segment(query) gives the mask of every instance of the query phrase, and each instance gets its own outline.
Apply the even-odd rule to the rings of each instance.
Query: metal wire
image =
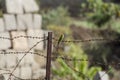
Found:
[[[0,39],[12,40],[20,38],[24,38],[33,39],[43,39],[47,37],[48,36],[43,37],[33,36],[29,36],[19,35],[21,36],[16,36],[12,38],[0,36]]]
[[[100,42],[120,42],[120,40],[118,39],[108,39],[96,38],[98,39],[94,39],[82,40],[62,40],[61,43],[74,43],[87,42],[91,42],[95,41]],[[32,48],[31,48],[26,52],[1,52],[0,54],[26,54],[18,61],[21,62],[24,57],[29,53],[31,54],[35,54],[44,58],[47,58],[47,56],[36,52],[30,52],[34,47],[38,45],[41,41],[37,42]],[[14,40],[20,38],[36,39],[43,39],[42,42],[43,41],[48,37],[41,37],[27,36],[19,35],[21,36],[17,36],[12,38],[4,37],[0,37],[0,39]],[[81,59],[77,59],[69,58],[61,56],[53,56],[50,58],[55,59],[59,58],[65,61],[80,61],[78,62],[83,61],[88,61],[90,60]],[[19,62],[11,73],[9,73],[10,75],[9,79],[7,80],[9,80],[11,76],[14,76],[15,77],[12,73],[15,71],[19,64]],[[98,64],[106,65],[107,64],[99,63],[101,62],[96,62],[96,66]],[[57,39],[53,38],[53,40],[58,41]],[[46,78],[42,79],[42,80],[46,80],[44,79]],[[106,73],[109,72],[108,70]],[[120,64],[120,62],[117,63]],[[104,76],[103,74],[102,78]],[[118,64],[117,66],[119,66]],[[23,80],[22,78],[21,80]]]

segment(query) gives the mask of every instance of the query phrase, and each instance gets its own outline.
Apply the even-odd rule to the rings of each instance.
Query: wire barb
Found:
[[[5,74],[10,74],[8,80],[11,80],[11,76],[13,76],[21,80],[24,80],[20,78],[15,76],[13,73],[19,65],[20,63],[26,55],[30,53],[31,54],[35,54],[44,58],[47,58],[47,56],[36,52],[30,52],[33,48],[37,46],[39,43],[48,39],[49,38],[45,36],[43,37],[39,37],[35,36],[37,37],[33,36],[29,36],[19,35],[21,36],[16,36],[12,38],[4,37],[0,36],[0,39],[13,40],[21,38],[34,39],[40,39],[40,41],[38,42],[29,49],[28,51],[24,52],[1,52],[0,54],[24,54],[20,60],[19,60],[17,64],[14,68],[12,72],[8,73],[2,73]],[[120,40],[118,39],[108,39],[98,38],[94,38],[94,39],[80,40],[61,40],[60,43],[74,43],[89,42],[94,42],[92,41],[99,42],[120,42]],[[53,56],[51,57],[53,60],[59,58],[65,61],[65,62],[70,61],[75,61],[79,62],[84,61],[88,61],[90,60],[81,59],[77,59],[71,58],[60,56]],[[95,62],[95,66],[96,65],[100,64],[105,65],[105,64],[99,62],[93,61]],[[51,38],[54,40],[58,42],[59,42],[59,39]],[[77,72],[80,72],[78,71],[77,71],[72,68],[67,64],[70,68]],[[109,70],[103,75],[102,74],[102,78],[107,72],[108,74]],[[10,70],[1,69],[0,70],[8,71]],[[119,62],[117,66],[120,66],[120,62]],[[46,80],[44,79],[46,78],[42,79],[42,80]],[[87,79],[89,80],[88,77]]]
[[[120,42],[120,40],[116,39],[107,39],[99,38],[95,38],[93,39],[81,40],[63,40],[60,42],[67,43],[72,43],[70,42],[74,43],[87,42],[95,42],[93,41],[102,42]],[[53,38],[53,40],[58,41],[58,39]]]
[[[0,36],[0,39],[12,40],[20,38],[24,38],[33,39],[43,39],[47,37],[48,36],[42,37],[35,36],[37,37],[33,36],[29,36],[19,35],[21,36],[16,36],[12,38]]]
[[[20,63],[27,54],[35,47],[41,42],[45,40],[47,39],[42,40],[38,41],[35,45],[32,45],[34,46],[30,48],[22,57],[18,62],[16,66],[15,66],[8,79],[9,80],[11,80],[11,77],[14,71],[16,70]]]

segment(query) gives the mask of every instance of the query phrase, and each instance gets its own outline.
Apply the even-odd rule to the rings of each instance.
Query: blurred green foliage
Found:
[[[109,24],[111,27],[111,29],[119,33],[120,33],[120,19],[115,19],[111,20]]]
[[[87,3],[84,3],[80,6],[82,6],[82,9],[86,9],[86,10],[85,14],[80,13],[82,14],[80,15],[85,15],[90,21],[94,23],[99,27],[101,27],[108,22],[110,21],[108,20],[111,20],[113,18],[119,18],[120,16],[120,6],[116,4],[112,3],[106,3],[102,1],[104,0],[87,0]]]
[[[42,12],[43,20],[43,28],[47,28],[47,26],[53,24],[53,25],[62,26],[68,26],[70,22],[70,18],[69,14],[67,10],[67,8],[63,7],[59,7],[55,9],[51,9],[46,12],[44,11]]]
[[[120,18],[120,7],[118,4],[110,3],[106,3],[102,1],[104,0],[87,0],[87,3],[84,3],[82,4],[80,9],[81,9],[80,17],[72,17],[69,15],[68,8],[62,7],[61,6],[57,8],[51,9],[49,9],[42,11],[43,21],[43,28],[48,30],[52,30],[57,38],[59,36],[62,34],[64,34],[66,39],[66,35],[67,35],[67,39],[72,39],[72,34],[70,30],[69,25],[74,24],[79,27],[90,28],[91,30],[93,29],[97,31],[102,30],[106,30],[108,30],[103,33],[103,36],[100,37],[105,38],[113,38],[119,35],[110,35],[115,33],[109,33],[110,30],[116,33],[120,33],[120,22],[119,24]],[[58,79],[67,80],[85,80],[85,76],[83,76],[84,74],[90,78],[90,80],[92,80],[96,72],[101,69],[97,67],[89,67],[90,62],[79,62],[79,63],[74,61],[70,63],[70,66],[66,65],[69,63],[60,59],[57,59],[59,67],[53,67],[53,72],[55,76],[55,79],[53,80],[60,80]],[[94,43],[95,44],[90,44],[89,49],[88,49],[84,52],[79,46],[75,44],[71,44],[69,45],[70,49],[68,52],[64,53],[64,49],[59,51],[59,54],[56,55],[58,55],[71,57],[75,59],[80,58],[84,59],[88,59],[89,56],[90,58],[90,55],[85,54],[88,53],[86,52],[91,53],[93,60],[99,61],[101,63],[108,64],[106,58],[110,56],[107,56],[113,52],[111,51],[114,46],[112,44],[112,46],[104,43],[100,44]],[[74,67],[73,68],[82,73],[78,73],[71,69],[70,67]],[[104,34],[106,35],[107,37],[104,37]],[[108,36],[107,34],[107,31],[109,31],[108,32]],[[65,45],[61,46],[64,47],[65,47]]]
[[[57,59],[57,60],[60,65],[58,69],[58,67],[54,67],[53,69],[53,73],[55,76],[55,79],[52,80],[56,80],[60,79],[65,80],[86,80],[84,79],[88,80],[89,77],[89,80],[93,80],[93,78],[97,71],[99,71],[102,69],[99,67],[89,67],[89,62],[87,61],[79,61],[81,62],[76,61],[68,62],[61,59]],[[87,56],[82,49],[81,50],[80,46],[73,44],[69,45],[69,48],[70,46],[69,51],[65,52],[67,53],[63,52],[62,55],[67,55],[65,56],[70,57],[76,59],[81,59],[85,60],[89,58]],[[57,76],[58,79],[56,79]],[[67,65],[69,64],[70,66]]]
[[[58,62],[58,64],[55,64],[53,68],[52,66],[53,76],[54,74],[53,80],[57,80],[59,79],[66,80],[70,79],[68,80],[83,80],[87,78],[90,78],[88,79],[92,80],[97,71],[101,70],[100,67],[89,67],[89,62],[83,61],[80,62],[74,61],[71,63],[70,62],[70,66],[67,65],[68,62],[65,61],[61,59],[56,59],[58,60],[54,62]],[[59,51],[58,49],[56,54],[56,52],[53,52],[53,54],[61,56],[65,56],[70,57],[74,59],[76,59],[80,58],[85,60],[89,58],[88,57],[82,49],[81,47],[76,44],[60,44]],[[52,30],[54,34],[55,38],[56,38],[62,34],[66,35],[65,36],[65,39],[71,40],[72,39],[71,34],[70,28],[68,27],[62,26],[52,25],[48,25],[47,28],[48,30]],[[67,51],[64,49],[60,49],[61,47],[62,45],[62,48],[68,47],[70,49]],[[70,67],[73,67],[76,71],[75,71],[71,68]],[[77,70],[79,72],[76,72]],[[67,35],[69,36],[66,36]]]
[[[65,26],[54,25],[50,24],[52,25],[48,25],[47,28],[48,30],[52,30],[55,36],[59,36],[59,34],[61,34],[70,35],[71,33],[70,28]]]

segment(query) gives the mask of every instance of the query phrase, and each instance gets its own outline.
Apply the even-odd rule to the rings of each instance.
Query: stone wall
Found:
[[[40,10],[35,0],[5,0],[5,8],[6,12],[4,12],[3,17],[0,18],[0,49],[1,53],[13,52],[20,51],[27,51],[32,47],[39,41],[42,39],[36,39],[26,38],[22,37],[18,38],[15,37],[22,36],[26,36],[39,37],[43,37],[46,32],[46,31],[41,29],[42,21],[42,17],[40,14],[36,13]],[[38,78],[42,75],[46,76],[45,75],[45,69],[40,69],[41,66],[45,66],[45,59],[39,57],[39,59],[41,63],[36,62],[34,58],[35,55],[33,54],[28,54],[22,61],[17,69],[14,73],[17,77],[20,77],[24,79],[32,78]],[[16,66],[17,62],[21,59],[24,54],[0,54],[0,69],[4,69],[2,68],[9,69],[11,72],[15,66]],[[32,51],[33,53],[35,49],[39,50],[43,50],[43,42],[42,42],[37,45],[37,46],[32,49]],[[4,75],[6,79],[7,80],[8,75]],[[12,38],[16,38],[16,39],[12,40]],[[8,38],[9,39],[4,39],[4,38]],[[3,72],[1,71],[0,71],[1,74]]]

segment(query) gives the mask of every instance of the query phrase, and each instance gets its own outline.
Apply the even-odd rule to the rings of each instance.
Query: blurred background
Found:
[[[119,40],[120,30],[120,7],[119,5],[120,1],[118,0],[40,0],[38,2],[40,6],[40,14],[41,12],[43,18],[42,27],[44,29],[51,30],[56,34],[54,35],[59,35],[63,34],[65,35],[65,39],[72,40],[79,40],[98,39],[107,39],[107,41],[100,42],[98,41],[90,42],[67,44],[61,44],[61,48],[59,52],[60,55],[64,55],[75,58],[86,58],[90,61],[86,62],[80,62],[82,63],[76,62],[70,62],[69,64],[77,70],[82,72],[82,73],[87,75],[92,80],[93,80],[93,76],[96,74],[97,70],[108,70],[110,67],[111,69],[108,74],[110,78],[110,80],[118,80],[120,79],[119,75],[120,73],[119,68],[120,70],[120,65],[118,64],[120,61],[120,45],[119,41],[109,41],[112,40]],[[66,62],[62,61],[58,59],[59,65],[60,66],[55,67],[55,70],[53,67],[53,79],[58,80],[62,78],[62,80],[85,80],[83,76],[80,75],[80,73],[77,73],[71,70],[69,70],[69,66],[66,71]],[[101,64],[94,63],[94,61],[101,63]],[[58,67],[60,68],[58,71]],[[64,65],[62,64],[65,63]]]
[[[52,72],[51,79],[54,80],[88,80],[86,79],[88,76],[89,80],[93,80],[93,79],[97,73],[98,72],[102,71],[106,71],[109,77],[109,80],[120,80],[120,39],[120,4],[119,6],[120,2],[119,0],[30,0],[32,1],[26,0],[0,0],[0,17],[3,18],[3,22],[5,22],[5,29],[1,28],[1,32],[0,34],[7,31],[10,35],[10,37],[12,37],[20,35],[40,36],[47,35],[47,31],[52,31],[55,39],[59,39],[60,35],[64,35],[64,39],[62,40],[68,40],[76,41],[74,40],[79,40],[82,42],[71,43],[73,42],[63,43],[62,42],[59,44],[59,48],[56,48],[57,44],[57,43],[54,39],[53,41],[53,51],[52,56],[62,56],[74,59],[80,59],[89,60],[87,61],[66,61],[62,59],[58,58],[52,60],[52,66],[51,68]],[[33,64],[35,60],[35,64],[33,68],[32,68],[34,76],[33,78],[36,78],[45,77],[45,66],[46,64],[45,59],[35,55],[33,55],[31,59],[34,61],[29,63]],[[5,48],[1,47],[2,51],[6,51],[6,49],[18,50],[22,50],[23,51],[30,48],[32,44],[36,42],[32,40],[27,39],[29,40],[22,40],[24,43],[29,43],[23,46],[27,46],[21,49],[21,44],[18,44],[21,40],[15,41],[12,42],[10,46],[5,47]],[[37,47],[33,49],[33,52],[37,52],[46,55],[46,42],[42,43]],[[14,7],[19,4],[23,6],[22,8],[18,6]],[[15,16],[15,19],[11,18],[10,17],[11,15]],[[9,24],[11,23],[15,24],[14,20],[17,21],[15,25]],[[44,72],[44,75],[40,76],[39,75],[39,74],[43,74]],[[35,70],[40,70],[36,73]],[[11,19],[12,19],[12,22],[9,22]],[[38,75],[37,77],[34,75]],[[16,2],[19,1],[19,3]],[[30,4],[28,3],[31,2]],[[12,27],[7,27],[10,26]],[[28,60],[30,59],[29,57]]]

